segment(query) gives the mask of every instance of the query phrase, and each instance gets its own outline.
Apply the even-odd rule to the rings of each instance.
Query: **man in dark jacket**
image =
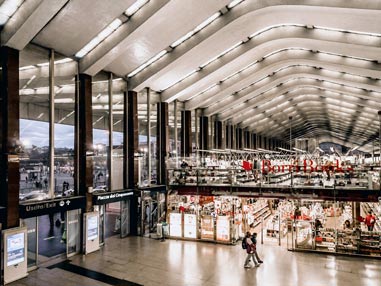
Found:
[[[259,257],[257,251],[257,246],[256,248],[257,242],[257,233],[253,233],[252,237],[251,238],[252,241],[255,247],[254,254],[258,263],[263,263],[263,262]]]
[[[250,266],[249,264],[251,259],[252,259],[255,265],[255,267],[259,267],[260,264],[257,262],[254,256],[255,251],[255,246],[252,241],[251,238],[251,233],[249,232],[247,232],[245,238],[244,237],[246,244],[246,248],[247,256],[244,265],[245,268],[250,268]]]

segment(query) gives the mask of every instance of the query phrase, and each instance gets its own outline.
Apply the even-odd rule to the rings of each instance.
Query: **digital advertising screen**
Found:
[[[93,240],[97,238],[98,236],[98,216],[93,215],[87,217],[87,239],[89,240]]]
[[[12,234],[7,236],[7,266],[15,265],[20,263],[24,261],[25,259],[25,242],[24,233],[15,233],[17,234]]]

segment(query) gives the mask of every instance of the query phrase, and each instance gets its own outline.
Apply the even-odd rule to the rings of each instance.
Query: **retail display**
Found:
[[[254,227],[265,221],[271,213],[269,207],[268,200],[262,199],[249,199],[230,196],[211,196],[189,195],[181,196],[173,192],[168,198],[168,203],[170,236],[213,241],[225,243],[233,243],[243,237],[245,233],[250,227]]]

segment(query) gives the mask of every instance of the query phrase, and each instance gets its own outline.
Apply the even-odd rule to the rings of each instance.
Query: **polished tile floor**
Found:
[[[381,286],[381,260],[325,255],[309,253],[289,252],[285,248],[274,245],[259,245],[259,253],[264,262],[259,268],[244,269],[243,265],[246,255],[240,244],[233,246],[201,242],[167,240],[163,242],[147,238],[133,237],[122,239],[112,237],[107,240],[106,246],[99,251],[85,256],[80,255],[72,257],[70,262],[54,263],[48,267],[44,265],[37,270],[30,273],[28,277],[10,284],[14,286],[24,286],[28,285],[39,286],[66,286],[71,285],[82,286],[107,285],[134,286],[143,285],[162,286],[169,285],[178,286],[183,285],[190,286],[194,285],[211,286],[275,285],[332,286],[336,285],[367,286]]]

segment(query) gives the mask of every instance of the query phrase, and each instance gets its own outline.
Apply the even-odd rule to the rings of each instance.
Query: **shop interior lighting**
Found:
[[[146,4],[150,1],[148,0],[139,0],[135,2],[125,11],[125,15],[128,17],[131,17],[133,15]]]
[[[10,18],[14,15],[18,8],[23,4],[24,0],[4,0],[0,7],[0,26],[2,26],[6,24],[9,19]]]
[[[79,51],[75,54],[75,57],[80,58],[84,57],[87,54],[93,49],[100,43],[104,40],[119,27],[121,26],[123,22],[118,18],[112,22],[94,38]]]
[[[150,65],[162,57],[169,52],[166,51],[168,50],[163,50],[160,52],[152,58],[143,64],[133,71],[126,76],[128,77],[132,77],[144,69],[148,66]]]
[[[119,120],[114,123],[113,124],[114,126],[120,123],[122,120]]]

